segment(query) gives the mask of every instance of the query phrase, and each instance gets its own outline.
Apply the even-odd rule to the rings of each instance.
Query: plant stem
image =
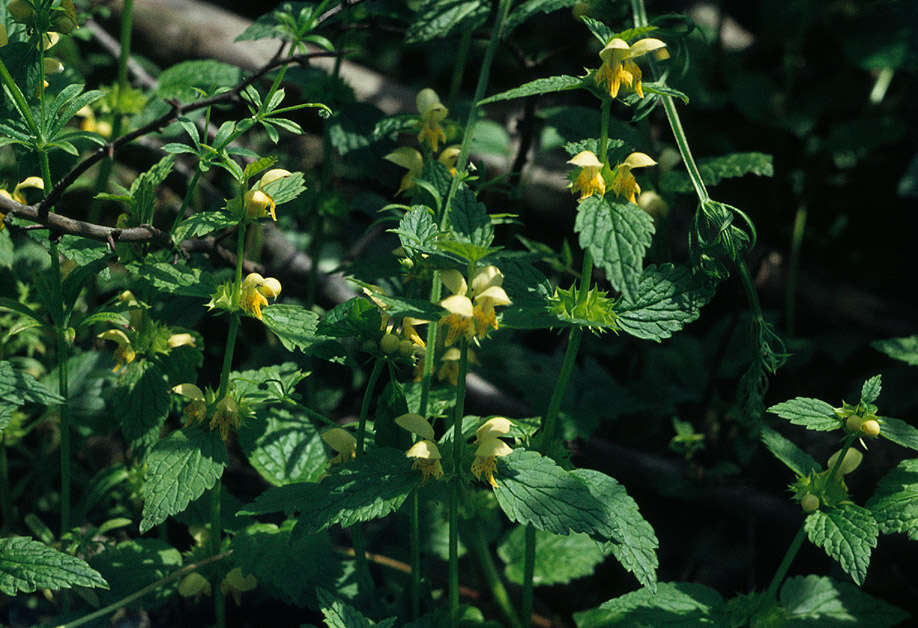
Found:
[[[480,526],[476,518],[467,521],[464,527],[463,539],[469,549],[475,556],[482,570],[482,574],[490,589],[494,600],[504,615],[511,628],[522,628],[522,624],[515,611],[506,588],[497,570]]]
[[[409,596],[410,600],[410,619],[415,620],[420,616],[420,563],[420,534],[419,511],[419,500],[418,489],[413,489],[409,497],[410,503],[410,558],[411,572]]]
[[[465,382],[468,365],[468,341],[463,337],[460,341],[460,350],[459,371],[456,389],[456,401],[454,406],[452,443],[453,463],[453,470],[449,503],[449,592],[450,624],[452,628],[457,628],[459,616],[458,530],[458,509],[461,486],[461,466],[463,445],[462,426],[464,412]]]
[[[806,535],[805,530],[805,525],[801,525],[796,535],[788,548],[769,585],[764,597],[765,600],[774,600],[781,582],[783,581],[792,562],[800,548]]]
[[[0,525],[0,530],[5,531],[12,528],[12,508],[10,492],[7,454],[6,449],[5,434],[0,434],[0,514],[2,514],[2,525]]]
[[[86,624],[113,612],[154,591],[161,586],[179,578],[200,568],[228,557],[233,552],[228,551],[212,556],[192,564],[187,565],[123,598],[105,607],[74,621],[59,625],[55,628],[74,628]]]
[[[189,184],[181,206],[178,210],[176,217],[170,230],[170,234],[174,234],[175,230],[184,217],[185,212],[190,203],[201,175],[201,171],[196,169],[196,170]]]
[[[455,52],[453,71],[446,105],[448,109],[452,110],[455,105],[458,94],[461,87],[462,80],[471,44],[472,36],[472,29],[464,29],[460,38],[459,45]]]
[[[795,331],[796,294],[799,266],[800,252],[805,232],[807,219],[807,207],[801,204],[796,211],[793,229],[790,254],[788,264],[788,273],[785,298],[785,328],[788,336],[793,336]]]
[[[222,488],[222,480],[218,479],[211,493],[211,552],[213,557],[219,555],[222,542],[221,498]],[[212,586],[214,601],[215,620],[217,628],[224,628],[226,624],[226,613],[225,596],[220,588],[220,576],[218,571],[213,577]]]
[[[363,395],[358,426],[357,443],[357,455],[362,455],[364,452],[366,429],[366,422],[368,417],[370,404],[372,400],[373,393],[385,363],[385,359],[380,355],[375,360]]]
[[[521,595],[521,609],[523,624],[526,628],[531,626],[534,596],[533,585],[534,569],[536,545],[535,529],[531,524],[527,524],[525,530],[523,587]]]

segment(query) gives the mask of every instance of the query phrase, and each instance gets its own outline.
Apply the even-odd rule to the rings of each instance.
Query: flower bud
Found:
[[[820,501],[818,497],[814,494],[808,493],[801,500],[801,506],[804,512],[809,513],[814,512],[819,509]]]
[[[280,282],[275,278],[269,277],[264,279],[264,282],[256,288],[261,294],[270,299],[275,299],[280,295],[282,288]]]
[[[262,218],[269,214],[274,204],[272,198],[266,193],[258,189],[254,189],[244,193],[244,200],[247,216],[252,219]]]
[[[12,0],[7,7],[8,12],[12,17],[14,21],[25,24],[30,24],[34,16],[34,9],[32,5],[25,0]]]
[[[386,333],[380,340],[379,345],[380,350],[385,354],[391,354],[398,350],[399,350],[400,341],[398,337],[393,334]]]
[[[863,458],[863,454],[858,450],[849,448],[845,453],[845,456],[839,467],[839,473],[844,476],[855,470],[860,464]],[[828,461],[828,470],[833,469],[841,451],[841,449],[832,455]]]
[[[67,327],[63,332],[64,339],[67,344],[73,344],[75,337],[75,329],[72,327]],[[879,431],[879,428],[876,430]]]
[[[848,416],[846,420],[845,427],[848,432],[856,432],[860,431],[863,420],[860,416],[854,414]]]
[[[864,421],[863,421],[860,427],[860,430],[863,435],[873,438],[876,438],[880,433],[880,425],[877,420],[873,419],[869,419]]]
[[[401,356],[405,357],[409,357],[413,354],[413,350],[414,344],[411,340],[404,339],[399,342],[398,346],[398,350]]]

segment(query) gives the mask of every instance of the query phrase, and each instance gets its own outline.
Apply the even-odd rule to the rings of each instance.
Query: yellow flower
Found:
[[[470,290],[463,275],[455,270],[442,271],[441,279],[444,284],[453,294],[439,302],[449,313],[441,318],[440,323],[446,327],[447,335],[444,343],[447,348],[463,335],[467,340],[483,339],[491,328],[498,329],[495,306],[509,305],[511,301],[501,286],[504,275],[494,265],[481,268],[473,277]]]
[[[623,40],[619,38],[613,38],[599,53],[602,60],[602,66],[594,73],[594,81],[601,87],[605,88],[612,98],[616,98],[622,84],[634,89],[640,98],[644,97],[641,83],[642,73],[639,67],[633,59],[653,51],[658,51],[658,56],[666,53],[662,50],[667,45],[659,39],[647,38],[639,40],[630,46]]]
[[[416,100],[417,108],[420,114],[420,121],[421,129],[418,136],[418,140],[420,144],[428,143],[435,154],[440,141],[446,142],[446,135],[439,123],[446,118],[448,111],[440,101],[439,97],[433,89],[425,88],[418,93]]]
[[[426,482],[429,478],[439,479],[445,474],[440,461],[441,455],[436,444],[430,440],[418,440],[406,453],[406,457],[414,459],[413,468],[421,470],[422,476],[422,482]]]
[[[81,118],[80,129],[84,131],[96,133],[107,138],[111,136],[112,131],[112,127],[111,123],[105,120],[97,120],[93,111],[87,104],[75,113],[76,116]]]
[[[112,369],[115,373],[123,366],[132,362],[135,358],[136,354],[127,335],[123,331],[115,329],[111,329],[101,332],[97,337],[104,340],[114,341],[118,345],[114,352],[114,356],[116,360],[116,366]]]
[[[458,382],[460,351],[455,347],[449,347],[441,358],[441,365],[436,374],[438,381],[447,380],[451,385],[456,386]]]
[[[206,406],[205,395],[196,385],[189,383],[183,383],[173,387],[172,391],[190,400],[186,405],[184,409],[185,419],[182,424],[186,427],[196,423],[200,423],[206,417]]]
[[[464,336],[468,341],[476,336],[474,322],[474,308],[471,300],[463,294],[454,294],[442,300],[439,305],[449,312],[440,319],[440,324],[448,330],[444,343],[446,347],[451,346],[459,338]]]
[[[449,169],[451,175],[456,175],[456,165],[460,152],[460,145],[451,145],[451,146],[444,148],[438,157],[438,161]]]
[[[20,182],[16,185],[12,194],[5,190],[0,189],[0,194],[6,198],[11,199],[20,204],[29,204],[22,190],[26,188],[32,188],[40,190],[44,190],[44,183],[42,178],[38,176],[30,176]]]
[[[339,464],[356,457],[356,450],[357,442],[355,437],[349,432],[341,428],[335,427],[327,430],[322,433],[322,440],[327,444],[338,454],[329,460],[329,465]]]
[[[181,596],[186,598],[193,597],[196,601],[203,596],[209,596],[211,593],[211,584],[204,576],[197,572],[191,572],[182,579],[178,587],[178,591]]]
[[[261,321],[262,317],[261,312],[261,307],[268,305],[268,298],[276,299],[281,291],[281,284],[276,278],[265,278],[257,273],[251,273],[242,281],[242,291],[240,304],[243,310]]]
[[[237,606],[241,606],[241,594],[254,589],[257,585],[257,581],[256,576],[249,574],[243,577],[241,567],[234,567],[221,582],[220,587],[221,591],[224,595],[231,594]]]
[[[481,480],[481,475],[484,474],[486,480],[492,487],[496,487],[497,483],[494,479],[493,475],[496,470],[496,457],[505,456],[513,452],[512,448],[498,437],[508,434],[512,423],[504,417],[493,417],[480,426],[476,432],[476,441],[477,447],[475,457],[471,470],[477,479]]]
[[[478,338],[483,339],[491,328],[498,329],[495,306],[505,306],[511,303],[510,299],[502,287],[503,275],[497,267],[490,265],[479,270],[471,280],[471,290],[474,302],[473,314]]]
[[[209,424],[210,430],[219,429],[222,440],[226,441],[228,437],[230,428],[237,429],[241,422],[241,417],[238,403],[231,393],[227,393],[217,404]]]
[[[620,196],[627,198],[629,202],[636,204],[636,195],[642,192],[634,177],[631,173],[632,169],[656,165],[656,162],[646,154],[638,152],[633,152],[622,163],[617,166],[610,184],[610,188]]]
[[[404,191],[414,187],[414,178],[420,175],[423,170],[423,157],[420,152],[415,149],[407,147],[401,147],[386,155],[384,159],[404,168],[408,171],[401,180],[396,196]]]
[[[177,334],[171,334],[167,341],[168,348],[173,349],[182,346],[188,345],[194,347],[195,345],[195,339],[193,335],[188,333],[179,333]]]
[[[582,151],[566,162],[581,168],[574,182],[569,185],[573,193],[580,192],[579,202],[595,194],[603,197],[606,190],[605,181],[601,175],[602,163],[592,151]]]
[[[248,218],[256,219],[269,216],[276,222],[275,202],[271,196],[262,190],[265,186],[277,180],[291,176],[291,172],[284,169],[271,169],[262,176],[257,185],[244,194],[244,202]]]

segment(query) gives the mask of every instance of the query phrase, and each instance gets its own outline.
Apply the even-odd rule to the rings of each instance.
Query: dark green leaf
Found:
[[[177,242],[190,238],[199,237],[220,229],[236,226],[240,220],[228,212],[220,211],[206,211],[194,214],[182,221],[176,228],[173,234],[173,238]]]
[[[490,218],[484,205],[476,200],[474,193],[468,188],[463,185],[457,192],[451,203],[449,217],[450,224],[458,240],[464,242],[468,242],[484,249],[490,246],[494,238],[494,231]]]
[[[865,404],[871,404],[875,402],[881,393],[882,383],[882,375],[876,375],[865,381],[862,387],[860,398],[860,403]]]
[[[488,3],[481,0],[422,0],[411,25],[406,32],[405,41],[409,44],[419,43],[448,36],[452,31],[473,31],[484,22],[490,11]]]
[[[827,511],[817,511],[807,516],[805,523],[805,529],[811,542],[824,549],[829,556],[839,562],[843,570],[850,575],[856,584],[861,585],[865,578],[872,548],[876,547],[879,532],[877,523],[870,511],[854,504],[845,504]]]
[[[885,438],[901,446],[909,448],[914,450],[918,450],[918,429],[907,423],[899,419],[888,417],[879,417],[879,422],[881,427],[880,436]]]
[[[730,625],[727,620],[726,605],[718,592],[701,584],[678,582],[659,583],[656,593],[646,588],[614,598],[591,610],[573,614],[577,628],[607,628],[611,626],[652,626],[656,628],[700,626],[715,626],[725,628]]]
[[[286,408],[271,407],[261,410],[255,418],[244,421],[238,433],[240,445],[254,468],[270,483],[277,486],[299,482],[314,482],[318,480],[326,467],[327,459],[323,443],[315,426],[305,417],[296,415]]]
[[[10,596],[15,596],[19,593],[31,593],[39,589],[59,590],[77,586],[107,588],[108,585],[101,575],[81,559],[51,548],[44,544],[26,537],[11,537],[0,539],[0,591]]]
[[[212,94],[217,87],[231,87],[237,84],[242,78],[242,70],[237,66],[213,60],[197,60],[181,62],[165,70],[158,77],[156,92],[161,98],[173,98],[183,101],[189,101],[202,97],[195,87]]]
[[[328,628],[370,628],[374,627],[383,628],[392,628],[395,624],[395,618],[389,618],[377,623],[369,619],[352,606],[337,598],[323,588],[318,588],[317,595]]]
[[[504,100],[508,100],[541,94],[572,90],[582,87],[587,79],[566,75],[552,77],[537,79],[510,90],[496,94],[482,100],[478,104],[483,105]]]
[[[876,341],[870,344],[872,347],[895,359],[903,361],[912,366],[918,366],[918,334],[913,336],[903,337]]]
[[[514,29],[538,13],[549,13],[564,8],[573,6],[577,0],[527,0],[518,6],[515,6],[506,21],[502,33],[502,38],[506,38],[510,33]]]
[[[646,268],[640,278],[635,299],[623,299],[617,307],[619,328],[638,338],[658,341],[668,338],[674,333],[698,318],[701,308],[713,297],[714,286],[703,277],[693,276],[689,268],[680,265],[665,264]]]
[[[115,415],[119,417],[125,438],[133,446],[149,446],[156,442],[160,428],[168,415],[170,404],[170,396],[169,387],[164,374],[158,366],[148,360],[129,365],[126,375],[126,390],[115,397]]]
[[[576,579],[591,575],[597,565],[601,563],[609,553],[609,549],[604,550],[602,545],[585,534],[556,535],[540,530],[536,530],[536,550],[533,580],[534,586],[564,584]],[[525,543],[525,526],[517,526],[498,547],[497,552],[505,564],[504,573],[507,580],[518,585],[522,584]]]
[[[848,583],[838,582],[826,577],[810,575],[789,577],[782,586],[779,598],[780,604],[788,615],[786,619],[794,626],[800,625],[813,626],[870,626],[870,628],[889,628],[898,625],[908,617],[907,613],[894,606],[863,592],[858,588]]]
[[[909,459],[901,462],[879,481],[875,492],[866,505],[876,519],[880,531],[885,534],[903,533],[913,540],[918,540],[918,459]]]
[[[0,400],[9,404],[17,406],[27,403],[34,403],[44,405],[55,405],[63,403],[64,399],[55,391],[50,390],[32,376],[25,372],[17,369],[8,361],[0,361]]]
[[[773,454],[799,477],[805,477],[813,471],[820,471],[822,468],[812,456],[798,447],[792,442],[770,428],[764,427],[761,433],[761,440]]]
[[[379,308],[369,299],[361,297],[355,297],[334,307],[318,324],[317,333],[321,335],[335,337],[378,338],[381,328],[381,317]]]
[[[141,538],[130,541],[125,541],[92,557],[90,564],[101,573],[111,585],[111,589],[102,598],[101,603],[105,604],[117,602],[128,595],[165,577],[182,566],[182,557],[180,552],[162,540],[150,538]],[[153,608],[165,602],[174,592],[174,586],[157,587],[152,594],[144,596],[139,601],[144,608]]]
[[[138,264],[133,264],[128,268],[140,278],[150,283],[154,288],[167,293],[209,299],[216,290],[220,282],[218,277],[202,270],[182,263],[174,265],[168,262],[145,262]]]
[[[830,431],[842,427],[842,421],[836,414],[833,407],[827,403],[818,399],[799,397],[771,406],[768,411],[790,421],[793,425],[801,425],[816,431]]]
[[[698,162],[700,172],[706,186],[712,187],[718,184],[722,179],[740,177],[749,174],[760,176],[773,176],[772,156],[767,154],[755,152],[735,153],[718,157],[702,159]],[[688,175],[680,170],[668,170],[661,175],[660,184],[661,188],[675,192],[686,193],[694,193],[694,189]]]

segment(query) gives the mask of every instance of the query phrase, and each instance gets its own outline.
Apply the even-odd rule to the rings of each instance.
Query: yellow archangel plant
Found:
[[[409,189],[415,186],[414,179],[422,173],[423,169],[423,157],[420,152],[413,148],[407,147],[400,147],[385,156],[384,159],[404,168],[408,171],[402,178],[396,196]]]
[[[640,99],[644,96],[641,82],[642,72],[634,59],[656,50],[658,58],[666,58],[665,43],[659,39],[649,38],[642,39],[629,46],[623,39],[613,37],[599,53],[603,64],[595,71],[594,81],[607,92],[612,98],[616,98],[622,84],[633,89]]]
[[[476,446],[475,459],[471,468],[473,475],[481,481],[482,474],[492,487],[496,487],[497,483],[493,477],[496,470],[496,458],[512,453],[513,449],[499,438],[508,433],[512,425],[511,421],[504,417],[493,417],[481,425],[476,432]]]
[[[419,414],[410,413],[401,415],[395,419],[396,424],[414,434],[421,439],[414,443],[406,452],[406,457],[414,460],[413,467],[420,470],[422,474],[422,482],[426,482],[429,478],[440,479],[444,474],[441,462],[441,455],[434,440],[435,436],[433,428],[429,422]]]
[[[567,162],[581,169],[575,179],[569,186],[574,194],[580,192],[579,202],[597,193],[600,198],[604,196],[606,189],[605,181],[601,173],[603,164],[592,151],[586,150],[577,154]]]
[[[448,313],[443,316],[440,321],[447,331],[445,346],[449,347],[460,337],[477,341],[486,337],[489,329],[498,329],[495,307],[509,305],[511,301],[502,286],[503,276],[497,266],[489,265],[476,272],[469,286],[461,272],[452,269],[441,272],[441,281],[453,293],[439,303]]]
[[[421,145],[428,144],[433,152],[437,153],[439,142],[446,142],[446,135],[440,124],[447,116],[448,110],[441,102],[436,92],[430,88],[420,90],[416,98],[416,103],[420,116],[420,131],[418,135],[418,141]]]
[[[261,307],[268,305],[268,299],[276,299],[281,292],[281,283],[276,279],[271,277],[265,278],[257,273],[249,273],[242,282],[240,300],[240,306],[244,311],[258,319],[262,320]]]
[[[256,185],[244,194],[244,202],[247,218],[253,220],[269,216],[276,222],[275,202],[273,198],[265,192],[263,188],[274,181],[291,176],[291,172],[284,169],[271,169],[264,174]]]
[[[644,153],[638,152],[633,152],[621,163],[617,166],[613,174],[609,187],[620,196],[625,198],[633,204],[637,204],[636,196],[641,193],[641,189],[631,171],[636,168],[641,168],[656,165],[656,162],[649,156]]]

